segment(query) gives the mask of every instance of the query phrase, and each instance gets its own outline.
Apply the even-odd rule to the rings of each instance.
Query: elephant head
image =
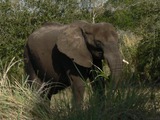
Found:
[[[66,55],[72,59],[76,63],[84,67],[90,67],[94,64],[93,59],[103,59],[108,63],[111,73],[111,78],[117,82],[115,83],[118,83],[122,69],[122,58],[119,50],[118,43],[118,36],[114,28],[111,24],[107,23],[101,23],[91,24],[86,22],[80,21],[78,21],[68,26],[59,37],[58,40],[59,38],[57,45],[59,50]]]

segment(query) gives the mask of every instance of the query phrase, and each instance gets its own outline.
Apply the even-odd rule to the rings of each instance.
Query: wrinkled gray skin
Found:
[[[97,66],[102,69],[102,58],[108,63],[111,73],[111,77],[115,82],[116,85],[120,78],[122,67],[122,58],[119,51],[118,46],[118,37],[116,32],[114,28],[111,24],[107,23],[101,23],[91,24],[84,21],[78,21],[71,24],[65,25],[54,23],[48,23],[44,25],[40,28],[33,32],[29,37],[26,45],[24,54],[25,58],[25,70],[29,77],[29,81],[37,80],[39,83],[48,82],[51,84],[46,87],[51,87],[47,95],[50,100],[53,93],[55,95],[58,91],[70,86],[72,87],[74,98],[77,104],[81,104],[83,99],[84,89],[84,83],[82,79],[86,79],[89,78],[94,92],[98,91],[99,93],[103,95],[105,86],[104,79],[101,79],[98,81],[93,82],[96,73],[89,72],[95,68],[93,64]]]

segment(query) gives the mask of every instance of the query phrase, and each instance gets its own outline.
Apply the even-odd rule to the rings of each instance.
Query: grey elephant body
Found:
[[[95,76],[95,75],[89,71],[96,68],[93,66],[95,65],[101,69],[102,69],[102,59],[105,59],[106,62],[108,62],[111,72],[112,79],[114,79],[118,81],[121,69],[122,69],[122,59],[119,52],[118,47],[117,35],[112,25],[107,23],[103,23],[91,24],[83,21],[79,21],[68,25],[63,25],[54,23],[46,24],[31,34],[28,39],[25,49],[24,56],[25,54],[25,71],[29,76],[29,80],[37,79],[40,83],[47,82],[49,83],[51,88],[48,93],[48,97],[50,100],[52,95],[63,89],[71,85],[73,90],[74,95],[77,102],[80,103],[83,98],[84,88],[84,84],[82,79],[86,79],[89,77],[92,82]],[[102,84],[104,89],[104,80],[100,80],[99,82],[93,82],[92,86],[95,91],[98,89],[98,84]]]

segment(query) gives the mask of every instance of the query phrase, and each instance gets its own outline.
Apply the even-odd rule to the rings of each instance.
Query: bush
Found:
[[[23,57],[23,49],[28,36],[32,33],[32,31],[38,28],[38,27],[46,22],[52,22],[69,23],[76,20],[82,19],[86,19],[88,16],[88,14],[83,15],[83,12],[86,12],[84,11],[80,11],[80,9],[77,9],[78,5],[76,1],[72,0],[66,1],[58,1],[54,3],[52,0],[43,1],[41,0],[27,0],[16,2],[9,0],[0,0],[0,17],[3,19],[0,19],[0,27],[1,25],[0,32],[0,55],[1,53],[0,59],[2,59],[2,62],[7,61],[8,61],[15,56],[18,60],[19,59]]]
[[[152,34],[148,36],[143,38],[143,39],[139,44],[137,52],[137,72],[139,72],[139,75],[142,80],[147,80],[147,82],[154,83],[160,82],[160,70],[159,72],[160,68],[160,48],[159,50],[160,46],[160,30],[158,27],[158,30],[155,30],[155,33],[150,33]]]
[[[159,22],[160,16],[156,13],[159,13],[160,11],[160,7],[159,9],[160,2],[158,1],[152,1],[154,2],[149,2],[144,4],[146,11],[146,12],[144,15],[144,19],[141,19],[144,21],[141,21],[141,25],[143,28],[141,32],[142,37],[143,35],[143,40],[140,42],[138,47],[136,56],[137,62],[137,71],[141,79],[144,80],[150,81],[151,83],[160,82],[160,70],[159,72],[160,66],[160,28],[160,20]]]

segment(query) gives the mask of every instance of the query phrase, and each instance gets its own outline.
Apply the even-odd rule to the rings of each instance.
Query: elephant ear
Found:
[[[57,43],[57,48],[58,46],[59,51],[63,53],[70,58],[76,63],[79,65],[83,66],[84,67],[91,67],[93,62],[92,60],[92,56],[88,49],[87,50],[87,46],[84,38],[82,34],[82,30],[79,27],[75,26],[70,26],[68,27],[59,35]]]
[[[89,23],[85,21],[79,20],[77,21],[76,21],[73,23],[72,24],[77,26],[81,28],[82,30],[83,28],[83,32],[87,34],[92,34],[93,33],[93,29],[92,24]]]

